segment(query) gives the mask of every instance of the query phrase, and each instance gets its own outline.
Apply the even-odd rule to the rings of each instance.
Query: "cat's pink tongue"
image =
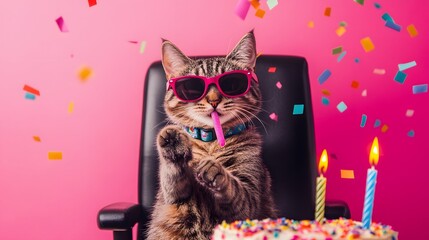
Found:
[[[219,117],[218,113],[215,111],[214,110],[211,114],[212,120],[213,120],[214,128],[218,142],[221,147],[225,146],[225,139],[222,128]]]

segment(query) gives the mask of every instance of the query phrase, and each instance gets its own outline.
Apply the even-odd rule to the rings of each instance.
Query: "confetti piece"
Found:
[[[347,109],[347,105],[342,101],[337,105],[337,109],[342,113]]]
[[[40,96],[40,94],[39,90],[36,89],[30,86],[26,85],[24,85],[23,90],[27,92],[31,93],[35,95]]]
[[[56,19],[56,22],[61,32],[67,32],[69,31],[65,24],[64,20],[60,15],[60,17]]]
[[[261,9],[257,9],[256,14],[255,12],[255,16],[260,17],[258,18],[263,18],[265,14],[265,11]]]
[[[89,67],[85,67],[87,66],[83,67],[79,70],[78,75],[79,79],[83,82],[87,81],[92,74],[92,69]]]
[[[293,115],[299,115],[303,114],[304,110],[304,104],[295,104],[293,110]]]
[[[33,136],[34,141],[39,142],[41,142],[41,140],[39,136]]]
[[[374,3],[374,7],[378,9],[382,8],[380,7],[382,6],[378,3]]]
[[[351,87],[356,89],[359,88],[359,82],[357,81],[352,81],[351,86]]]
[[[377,68],[373,70],[373,73],[379,75],[384,75],[386,73],[385,69],[377,69]]]
[[[362,46],[365,51],[365,52],[369,52],[373,50],[374,50],[375,47],[374,46],[370,38],[368,37],[361,39],[361,41],[360,41]]]
[[[343,51],[339,56],[338,55],[337,62],[343,61],[342,60],[347,53],[347,51]]]
[[[146,41],[142,41],[140,44],[140,51],[139,49],[140,54],[143,54],[145,50],[146,46]]]
[[[383,133],[387,132],[387,131],[389,127],[385,124],[384,124],[381,129],[382,134]]]
[[[318,78],[319,84],[322,84],[327,81],[327,80],[331,75],[331,71],[329,69],[325,69],[327,70],[324,70],[320,76]]]
[[[330,102],[328,98],[324,97],[322,97],[322,104],[327,106],[327,104],[328,106]]]
[[[91,7],[97,4],[97,1],[95,0],[88,0],[89,7]]]
[[[335,153],[330,153],[329,156],[334,159],[338,160],[338,158]]]
[[[347,26],[347,22],[343,21],[342,20],[339,24],[339,26],[346,27]]]
[[[353,0],[357,3],[358,3],[363,6],[364,4],[364,0]]]
[[[413,85],[412,88],[413,94],[427,93],[428,91],[428,84],[422,84],[420,85]]]
[[[414,114],[414,110],[410,109],[407,109],[406,114],[405,113],[406,117],[412,117]]]
[[[324,15],[329,17],[331,14],[331,7],[326,7],[324,13]]]
[[[74,109],[74,102],[70,102],[68,106],[68,112],[69,114],[73,113]]]
[[[128,42],[134,44],[138,44],[138,41],[129,40]]]
[[[48,159],[51,160],[61,160],[62,158],[62,152],[58,152],[50,151],[52,152],[48,152]]]
[[[276,6],[278,5],[278,0],[267,0],[267,4],[270,10],[271,10]]]
[[[283,88],[282,87],[282,85],[279,81],[276,83],[276,87],[279,89]]]
[[[268,70],[269,73],[273,73],[276,72],[276,67],[270,67]]]
[[[398,71],[395,76],[394,79],[396,81],[402,84],[405,82],[407,75],[407,74],[401,71]]]
[[[374,123],[374,128],[376,128],[380,126],[381,125],[381,121],[378,119],[376,119]]]
[[[332,48],[332,53],[333,55],[340,54],[342,51],[342,46],[338,46],[340,47],[337,47],[333,49]]]
[[[325,89],[324,89],[320,92],[323,92],[321,93],[327,96],[330,96],[331,95],[329,91]]]
[[[278,121],[278,117],[276,113],[271,113],[269,116],[272,120],[277,122]]]
[[[259,0],[253,0],[251,1],[250,2],[250,3],[254,9],[258,9],[260,6]]]
[[[393,22],[394,22],[393,18],[387,13],[385,13],[382,15],[382,19],[387,22],[390,22],[388,21]]]
[[[400,32],[402,28],[401,26],[397,24],[392,21],[386,21],[385,24],[385,26],[394,30]]]
[[[408,137],[414,137],[415,135],[415,131],[414,130],[410,130],[407,134]]]
[[[407,25],[407,30],[410,36],[411,37],[413,38],[417,36],[418,34],[417,30],[413,24],[412,24],[408,26]]]
[[[236,15],[242,19],[243,20],[245,20],[246,17],[250,7],[250,2],[247,0],[239,0],[236,5],[235,10]]]
[[[34,94],[26,92],[25,95],[25,99],[31,100],[35,100],[36,98],[36,96]]]
[[[336,29],[336,34],[340,37],[346,32],[346,28],[344,26],[340,26],[340,27]]]
[[[413,67],[416,66],[416,61],[414,61],[410,62],[401,64],[398,64],[398,67],[400,71],[404,71],[405,70]]]
[[[341,178],[344,179],[352,179],[356,178],[354,176],[354,170],[345,170],[341,169]]]
[[[313,21],[309,21],[307,25],[309,28],[314,28],[314,22]]]
[[[367,95],[367,89],[366,89],[364,90],[363,90],[361,95],[364,97],[368,96]]]
[[[360,61],[360,59],[359,58],[355,58],[354,61],[355,63],[359,63]]]
[[[362,114],[361,119],[360,127],[362,128],[365,127],[367,120],[367,115],[366,114]]]

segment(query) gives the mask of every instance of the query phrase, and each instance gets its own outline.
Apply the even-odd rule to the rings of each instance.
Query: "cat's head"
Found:
[[[257,115],[260,110],[261,104],[261,96],[256,77],[250,77],[250,87],[247,93],[243,95],[233,96],[228,97],[221,93],[215,84],[208,85],[206,94],[195,100],[191,101],[185,101],[175,94],[169,82],[178,80],[175,84],[176,93],[180,92],[187,91],[185,83],[176,83],[182,81],[181,77],[186,76],[203,76],[209,78],[229,73],[236,70],[247,70],[249,75],[253,74],[256,61],[256,45],[253,30],[244,36],[230,53],[226,57],[204,58],[192,59],[183,54],[181,50],[169,41],[165,40],[162,45],[162,62],[167,78],[167,91],[165,96],[164,107],[167,114],[172,121],[178,124],[186,126],[204,128],[213,128],[213,122],[210,115],[214,111],[218,112],[222,126],[226,128],[251,121]],[[232,80],[225,78],[222,79],[225,89],[230,88],[237,88],[233,75],[229,75]],[[205,87],[201,80],[194,79],[200,83],[200,90]],[[235,73],[247,73],[244,71],[239,71]],[[194,94],[192,91],[187,94]],[[191,82],[188,84],[196,84]]]

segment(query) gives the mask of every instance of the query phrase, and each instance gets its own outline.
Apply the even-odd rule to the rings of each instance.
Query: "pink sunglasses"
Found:
[[[253,71],[243,70],[234,70],[210,78],[202,76],[189,75],[170,79],[167,83],[167,90],[172,89],[176,97],[185,102],[193,102],[201,100],[207,93],[208,89],[211,84],[215,84],[221,94],[229,98],[236,98],[245,95],[250,89],[252,79],[258,84],[258,79],[256,75]]]

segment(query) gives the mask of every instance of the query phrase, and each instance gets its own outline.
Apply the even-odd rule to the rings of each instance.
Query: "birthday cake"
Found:
[[[237,221],[228,224],[224,222],[215,228],[212,240],[235,240],[239,239],[246,240],[333,240],[398,240],[398,233],[392,230],[390,226],[376,223],[372,223],[370,229],[363,229],[362,223],[347,219],[325,220],[321,223],[306,220],[300,221],[296,221],[283,218],[275,219]]]

